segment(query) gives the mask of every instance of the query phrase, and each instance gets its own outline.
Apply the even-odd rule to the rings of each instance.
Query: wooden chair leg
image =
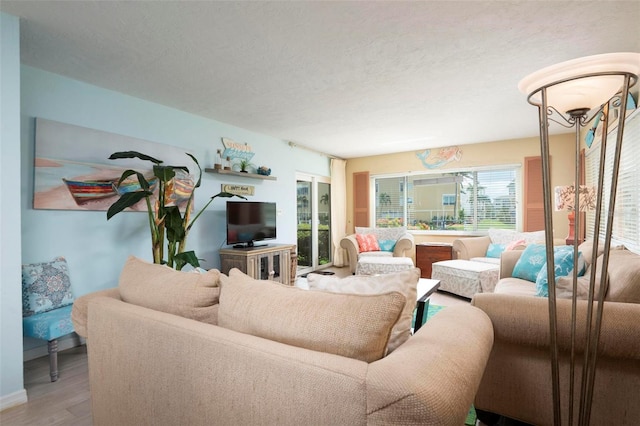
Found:
[[[50,372],[51,382],[57,381],[58,377],[58,370],[57,359],[58,345],[57,338],[53,340],[48,341],[48,350],[49,356]]]

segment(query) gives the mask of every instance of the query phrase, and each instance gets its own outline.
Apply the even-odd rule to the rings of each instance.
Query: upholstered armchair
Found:
[[[355,274],[358,261],[362,253],[356,235],[357,233],[366,234],[375,234],[378,242],[389,241],[393,241],[391,245],[385,246],[383,243],[379,251],[371,251],[365,252],[367,256],[404,257],[414,258],[415,246],[413,235],[407,232],[405,227],[395,228],[364,228],[356,227],[356,234],[347,235],[341,239],[340,246],[347,251],[349,268],[351,274]]]

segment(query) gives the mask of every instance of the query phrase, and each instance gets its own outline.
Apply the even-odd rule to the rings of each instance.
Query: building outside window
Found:
[[[517,205],[516,181],[517,167],[503,167],[487,169],[460,171],[445,173],[433,173],[386,176],[381,175],[372,177],[372,186],[375,190],[374,214],[376,227],[391,227],[406,226],[413,230],[472,231],[486,230],[490,228],[516,229]]]

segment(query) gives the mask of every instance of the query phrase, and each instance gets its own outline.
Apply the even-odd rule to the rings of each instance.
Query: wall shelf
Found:
[[[205,172],[211,173],[224,174],[242,177],[246,177],[255,179],[272,180],[277,180],[277,177],[250,173],[239,172],[231,170],[218,169],[210,168],[205,168]]]

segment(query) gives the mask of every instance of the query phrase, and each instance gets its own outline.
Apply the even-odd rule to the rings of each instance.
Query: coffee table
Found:
[[[422,278],[418,280],[417,289],[417,309],[414,327],[414,333],[419,330],[426,320],[429,306],[429,301],[430,297],[440,286],[440,280],[432,279],[426,279]]]

